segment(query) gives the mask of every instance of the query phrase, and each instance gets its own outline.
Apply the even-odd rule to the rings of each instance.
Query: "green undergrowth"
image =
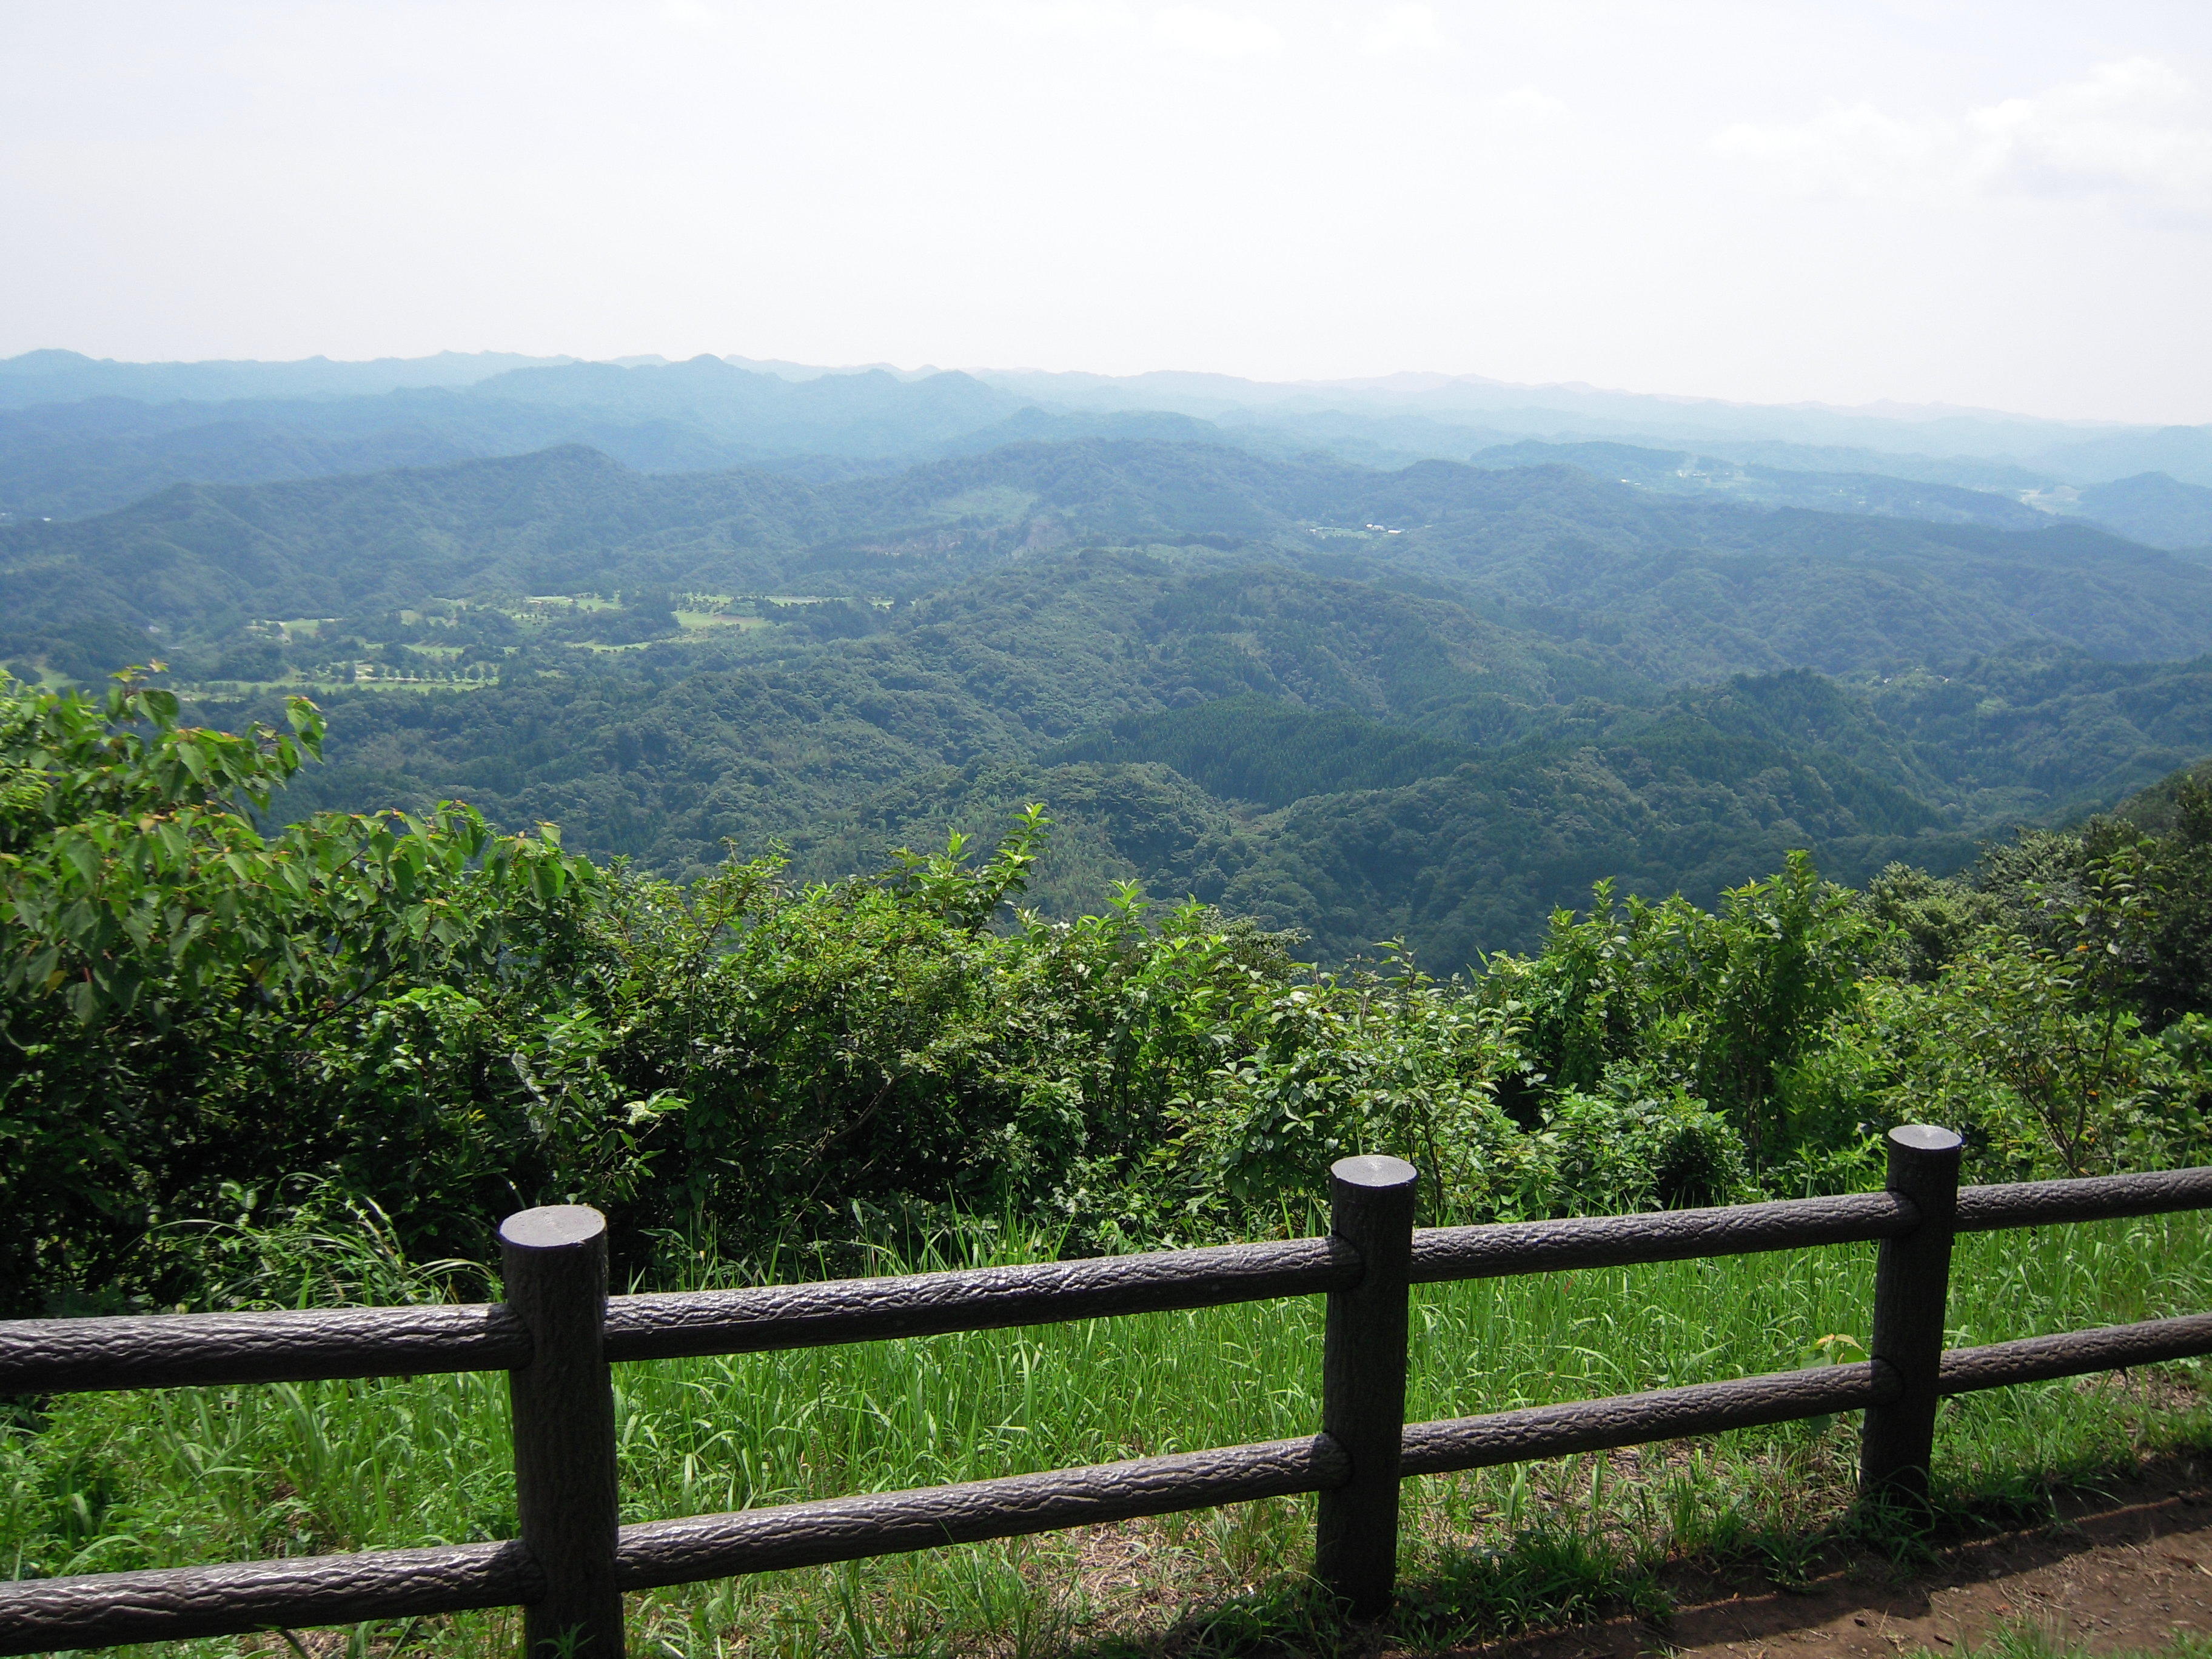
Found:
[[[1851,1417],[1407,1484],[1401,1608],[1389,1632],[1349,1632],[1329,1615],[1309,1581],[1312,1500],[1293,1500],[681,1589],[633,1598],[633,1653],[665,1656],[1317,1652],[1380,1642],[1437,1647],[1623,1609],[1664,1618],[1663,1565],[1683,1556],[1751,1564],[1784,1584],[1808,1576],[1846,1534],[1857,1424]],[[784,1353],[629,1364],[617,1370],[625,1519],[634,1521],[988,1476],[1309,1433],[1317,1423],[1322,1305],[1307,1300]],[[21,1413],[0,1441],[0,1571],[17,1577],[496,1538],[514,1528],[504,1378],[493,1375],[65,1396]],[[1425,1287],[1416,1292],[1409,1419],[1433,1419],[1856,1358],[1869,1335],[1871,1247]],[[2035,1517],[2054,1486],[2106,1478],[2154,1453],[2212,1445],[2212,1418],[2187,1367],[1969,1396],[1945,1408],[1936,1470],[1948,1530]],[[1960,1346],[2212,1306],[2212,1219],[2172,1217],[1961,1239],[1954,1277],[1952,1342]],[[481,1614],[354,1632],[350,1650],[459,1656],[511,1650],[513,1615]],[[196,1658],[295,1650],[273,1637],[126,1650]],[[385,1299],[422,1283],[362,1286]]]

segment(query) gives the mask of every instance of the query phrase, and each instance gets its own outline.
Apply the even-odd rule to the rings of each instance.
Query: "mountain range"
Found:
[[[763,465],[822,478],[986,451],[1019,439],[1188,437],[1284,460],[1316,453],[1373,468],[1501,453],[1536,442],[1554,447],[1559,459],[1674,493],[1717,489],[1736,500],[1910,517],[1955,517],[2010,527],[2017,510],[2085,516],[2156,546],[2212,546],[2212,428],[2127,428],[1944,410],[1871,411],[1754,406],[1565,387],[1510,387],[1471,377],[1399,376],[1380,380],[1271,385],[1207,374],[1095,376],[1003,371],[823,370],[714,357],[594,362],[485,354],[368,362],[130,364],[42,350],[0,362],[0,519],[80,518],[113,509],[175,482],[252,483],[434,464],[583,443],[641,471],[682,471]],[[1615,466],[1595,445],[1662,453]],[[2094,489],[2125,480],[2131,488],[2101,500]]]
[[[2102,809],[2212,750],[2212,491],[2170,477],[2062,479],[2004,457],[1929,458],[1770,435],[1741,448],[1456,427],[1465,386],[1336,388],[1215,408],[1218,384],[1081,384],[1048,407],[1020,377],[691,364],[453,360],[393,365],[43,366],[44,385],[89,396],[27,404],[21,358],[1,366],[0,477],[75,477],[80,506],[154,483],[122,505],[0,522],[0,653],[18,674],[59,683],[157,657],[204,720],[240,723],[305,689],[331,712],[328,762],[295,782],[280,812],[472,799],[501,823],[560,821],[573,847],[678,876],[780,843],[801,876],[838,875],[957,830],[987,836],[1024,801],[1043,800],[1059,825],[1032,897],[1049,914],[1095,907],[1118,880],[1298,929],[1331,961],[1402,939],[1441,969],[1527,942],[1599,878],[1706,899],[1808,846],[1832,875],[1860,880],[1892,860],[1955,869],[1990,836]],[[2020,423],[2047,453],[2106,438]],[[220,394],[146,401],[105,387]],[[279,453],[291,476],[237,479]],[[1109,407],[1124,392],[1184,407]],[[1457,455],[1413,453],[1446,431]]]

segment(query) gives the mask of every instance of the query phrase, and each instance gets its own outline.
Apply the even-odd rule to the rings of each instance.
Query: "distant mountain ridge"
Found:
[[[325,398],[374,395],[401,388],[465,386],[514,369],[576,362],[572,357],[535,357],[515,354],[442,352],[425,358],[341,362],[319,356],[288,362],[231,361],[133,362],[90,357],[73,351],[43,349],[0,361],[0,410],[115,397],[150,403],[180,401],[221,402],[245,398]]]
[[[1670,495],[1717,497],[1750,503],[1904,518],[1937,523],[1980,524],[2000,529],[2022,530],[2039,528],[2051,516],[2003,494],[1936,483],[1905,480],[1873,472],[1826,472],[1729,462],[1687,452],[1662,451],[1616,443],[1552,444],[1525,441],[1477,452],[1469,460],[1476,466],[1505,468],[1556,463],[1578,466],[1595,476]]]
[[[2108,478],[2159,470],[2187,482],[2212,485],[2212,426],[2131,426],[2052,420],[1990,411],[1879,406],[1861,410],[1819,405],[1758,405],[1716,399],[1626,392],[1577,385],[1517,386],[1470,375],[1410,374],[1347,381],[1263,384],[1223,375],[1169,372],[1125,376],[975,369],[977,378],[1036,399],[1080,409],[1158,409],[1218,418],[1236,413],[1392,412],[1557,441],[1595,439],[1704,447],[1714,443],[1778,442],[1815,447],[1855,447],[1907,456],[2009,462],[2063,477]]]
[[[581,441],[647,471],[769,465],[814,477],[898,467],[1024,437],[1186,435],[1286,460],[1316,450],[1355,464],[1389,468],[1532,441],[1568,447],[1624,444],[1734,462],[1737,499],[2002,524],[2009,500],[2083,512],[2061,495],[2155,471],[2191,488],[2212,487],[2212,428],[2114,428],[1970,413],[1768,408],[1564,387],[1512,387],[1470,377],[1420,376],[1279,386],[1192,373],[1115,377],[990,370],[824,369],[728,357],[596,362],[483,354],[361,362],[118,364],[52,350],[0,362],[0,520],[86,516],[128,504],[173,483],[252,483],[504,455]],[[2193,545],[2196,509],[2136,515],[2115,526],[2171,546]],[[1898,488],[1895,480],[1987,494],[1979,504]],[[1857,475],[1855,479],[1790,483],[1782,473]]]
[[[2212,550],[2212,489],[2181,482],[2162,472],[2148,472],[2081,489],[2069,510],[2149,546]]]
[[[1557,465],[1501,471],[1431,460],[1391,472],[1179,442],[1085,439],[1018,444],[893,472],[813,481],[756,469],[648,476],[576,446],[518,458],[270,485],[183,485],[99,519],[0,527],[0,651],[88,664],[143,654],[145,640],[216,639],[249,617],[353,615],[442,599],[660,588],[915,598],[1027,556],[1079,545],[1182,546],[1201,558],[1265,558],[1327,575],[1431,589],[1533,635],[1565,641],[1654,683],[1809,665],[1826,672],[1941,659],[2035,639],[2067,643],[2114,660],[2176,658],[2212,648],[2212,566],[2118,540],[2075,520],[2019,532],[1674,498]]]

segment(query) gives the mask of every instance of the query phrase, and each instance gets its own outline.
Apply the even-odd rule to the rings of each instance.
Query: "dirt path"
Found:
[[[1996,1535],[1941,1551],[1936,1566],[1904,1579],[1886,1562],[1869,1558],[1816,1580],[1802,1593],[1780,1592],[1758,1581],[1686,1577],[1672,1583],[1678,1611],[1664,1628],[1630,1619],[1460,1651],[1473,1659],[1888,1659],[1921,1647],[1940,1653],[1984,1639],[2000,1622],[2028,1620],[2100,1652],[2164,1646],[2176,1632],[2212,1633],[2212,1463],[2199,1458],[2148,1468],[2136,1480],[2063,1504],[2060,1520],[2026,1531]]]

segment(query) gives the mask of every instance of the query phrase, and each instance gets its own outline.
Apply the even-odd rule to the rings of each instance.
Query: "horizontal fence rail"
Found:
[[[1422,1230],[1413,1237],[1413,1281],[1426,1283],[1713,1257],[1886,1239],[1908,1233],[1917,1224],[1918,1212],[1908,1199],[1886,1192],[1626,1215]]]
[[[1945,1395],[2118,1370],[2212,1354],[2212,1315],[2197,1315],[2017,1340],[1946,1352],[1941,1358],[1938,1387]]]
[[[1334,1237],[911,1275],[704,1292],[611,1297],[607,1315],[607,1356],[617,1361],[764,1352],[1200,1308],[1343,1290],[1358,1279],[1362,1267],[1357,1253]]]
[[[2212,1169],[1957,1189],[1955,1135],[1913,1127],[1893,1133],[1890,1188],[1879,1193],[1639,1215],[1413,1231],[1405,1219],[1413,1172],[1393,1158],[1347,1159],[1337,1169],[1337,1219],[1328,1238],[717,1292],[604,1297],[604,1224],[588,1210],[528,1211],[503,1225],[510,1280],[537,1288],[520,1308],[494,1304],[0,1322],[0,1395],[507,1370],[515,1382],[518,1464],[532,1474],[519,1540],[0,1583],[0,1655],[520,1606],[534,1659],[581,1633],[583,1659],[620,1659],[619,1604],[566,1617],[595,1582],[619,1593],[1308,1492],[1324,1495],[1320,1574],[1356,1612],[1376,1610],[1376,1473],[1396,1480],[1865,1410],[1868,1496],[1922,1502],[1937,1398],[2212,1354],[2212,1312],[1937,1352],[1916,1346],[1940,1330],[1951,1234],[2212,1208]],[[1395,1328],[1395,1365],[1324,1361],[1324,1418],[1351,1437],[1331,1435],[617,1528],[611,1447],[593,1423],[611,1362],[777,1350],[1205,1307],[1314,1293],[1330,1297],[1329,1340],[1370,1347]],[[1402,1426],[1403,1285],[1879,1241],[1875,1333],[1868,1361]],[[1356,1238],[1407,1265],[1376,1284]],[[1368,1535],[1332,1544],[1326,1523],[1332,1504]]]
[[[453,1305],[166,1315],[0,1322],[0,1395],[34,1395],[185,1386],[334,1380],[514,1369],[528,1364],[532,1347],[527,1331],[503,1304]]]
[[[544,1574],[524,1545],[508,1542],[287,1559],[232,1565],[19,1581],[0,1591],[0,1651],[12,1655],[198,1638],[457,1612],[534,1603],[545,1593]]]
[[[1963,1188],[1958,1193],[1955,1229],[1959,1231],[1995,1231],[2066,1223],[2123,1218],[2155,1213],[2212,1207],[2212,1166],[2180,1170]]]
[[[1863,1362],[1417,1425],[1406,1431],[1403,1467],[1408,1474],[1433,1474],[1726,1431],[1865,1407],[1895,1397],[1898,1380],[1879,1362]]]
[[[906,1553],[946,1543],[970,1542],[1340,1487],[1350,1479],[1350,1460],[1328,1436],[1322,1436],[889,1493],[857,1496],[626,1527],[617,1547],[617,1574],[625,1589],[670,1585],[753,1572]]]
[[[1332,1237],[721,1291],[610,1297],[606,1318],[607,1358],[613,1362],[777,1350],[1212,1306],[1343,1289],[1358,1275],[1357,1255]],[[20,1395],[511,1370],[528,1363],[528,1333],[498,1304],[0,1322],[0,1395]],[[1878,1241],[1909,1231],[1917,1219],[1908,1199],[1884,1192],[1714,1208],[1416,1231],[1411,1277],[1418,1284]],[[2212,1207],[2212,1169],[1960,1188],[1955,1230],[1982,1231]]]
[[[1216,1306],[1346,1289],[1361,1272],[1357,1254],[1332,1237],[912,1275],[707,1291],[610,1297],[606,1314],[606,1355],[613,1362],[763,1352]],[[474,1305],[0,1322],[0,1393],[26,1394],[512,1370],[528,1363],[529,1334],[502,1305]],[[1911,1229],[1914,1212],[1893,1194],[1879,1193],[1707,1209],[1416,1231],[1411,1274],[1415,1284],[1875,1241]]]

